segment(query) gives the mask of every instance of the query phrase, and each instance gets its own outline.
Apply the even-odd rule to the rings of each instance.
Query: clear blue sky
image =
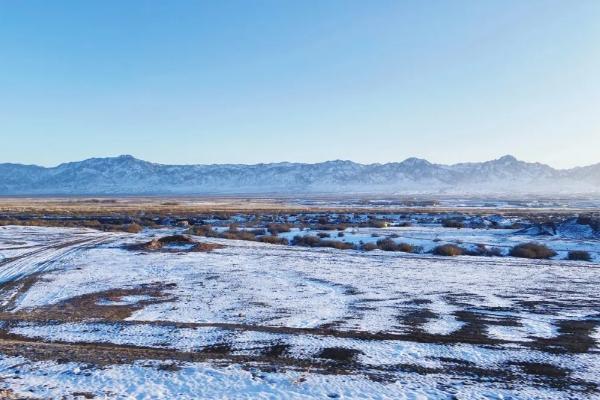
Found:
[[[564,167],[600,162],[600,0],[348,1],[309,0],[301,1],[116,1],[6,0],[0,4],[0,162],[21,162],[48,165],[95,156],[126,154],[161,163],[249,163],[279,161],[315,162],[331,159],[349,159],[361,162],[399,161],[414,156],[445,163],[486,160],[509,153],[526,160]]]

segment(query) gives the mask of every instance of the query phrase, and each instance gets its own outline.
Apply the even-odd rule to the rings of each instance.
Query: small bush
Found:
[[[138,233],[142,231],[143,229],[143,227],[136,223],[133,223],[125,225],[124,224],[123,229],[124,231],[130,233]]]
[[[337,236],[340,237],[344,237],[345,235],[345,233],[341,231],[337,233]]]
[[[510,250],[509,255],[514,257],[536,259],[548,259],[556,256],[556,252],[546,246],[542,244],[533,242],[523,243],[515,246]]]
[[[452,219],[443,219],[441,222],[441,223],[443,227],[452,228],[457,228],[459,229],[464,227],[464,226],[463,222],[458,220]]]
[[[572,250],[574,251],[569,251],[568,254],[567,258],[570,260],[583,261],[591,261],[591,256],[589,252],[580,250]]]
[[[186,231],[186,233],[198,236],[213,237],[219,237],[219,234],[213,229],[211,225],[194,225]]]
[[[462,248],[458,246],[450,244],[444,244],[446,245],[442,245],[435,247],[432,251],[433,255],[446,256],[457,256],[465,254],[465,250]]]
[[[366,243],[361,246],[361,250],[366,251],[372,251],[377,249],[378,248],[376,244],[374,243]]]
[[[502,251],[500,248],[494,247],[488,248],[486,245],[482,244],[477,244],[474,250],[471,250],[466,253],[468,255],[477,256],[498,257],[502,257]]]
[[[408,243],[397,243],[389,238],[384,239],[376,241],[376,247],[384,251],[397,251],[411,253],[415,252],[415,247]]]
[[[333,240],[321,240],[318,246],[319,247],[328,247],[343,250],[347,250],[354,249],[354,245],[353,244],[341,241]]]
[[[331,235],[328,233],[323,232],[319,232],[318,234],[317,232],[317,236],[320,238],[329,238]]]
[[[377,241],[376,244],[377,248],[384,251],[397,251],[397,245],[392,239],[386,238],[387,239],[382,239]]]
[[[256,240],[256,236],[252,232],[246,231],[233,230],[232,232],[231,228],[229,231],[226,231],[219,235],[221,238],[237,240],[254,241]]]
[[[289,244],[289,241],[285,238],[278,237],[276,236],[263,236],[256,239],[260,242],[268,243],[272,244],[285,245]]]
[[[318,237],[314,236],[306,236],[295,236],[292,240],[291,244],[293,245],[309,247],[329,247],[339,249],[352,249],[355,247],[350,243],[334,240],[323,240]]]
[[[291,232],[291,225],[287,224],[280,224],[272,223],[267,226],[267,229],[271,235],[276,235],[279,233]]]
[[[306,235],[305,236],[301,236],[297,235],[292,239],[291,244],[294,245],[309,247],[316,247],[320,241],[319,237]]]
[[[388,225],[389,224],[385,221],[383,220],[373,219],[368,222],[368,226],[370,227],[379,228],[386,228]]]

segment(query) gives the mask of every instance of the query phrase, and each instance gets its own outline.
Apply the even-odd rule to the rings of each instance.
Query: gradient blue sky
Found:
[[[564,167],[600,162],[600,1],[509,0],[491,1],[338,1],[316,0],[290,1],[60,1],[3,0],[0,9],[0,162],[21,162],[48,165],[95,156],[130,154],[152,161],[166,163],[248,163],[282,161],[316,162],[331,159],[349,159],[361,162],[400,161],[412,155],[443,163],[486,160],[510,153],[522,159]]]

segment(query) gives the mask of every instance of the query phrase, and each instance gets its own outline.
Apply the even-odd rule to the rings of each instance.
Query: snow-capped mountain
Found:
[[[339,160],[313,164],[295,163],[278,163],[247,165],[235,164],[203,165],[165,165],[148,162],[126,155],[118,157],[94,158],[78,162],[65,163],[53,168],[16,164],[0,164],[0,195],[25,195],[162,194],[252,194],[269,193],[273,194],[332,193],[364,193],[499,194],[513,194],[517,193],[548,194],[600,193],[600,164],[558,171],[544,164],[519,161],[510,155],[495,160],[478,163],[463,163],[451,165],[434,164],[422,159],[410,158],[398,163],[374,164],[363,164]]]

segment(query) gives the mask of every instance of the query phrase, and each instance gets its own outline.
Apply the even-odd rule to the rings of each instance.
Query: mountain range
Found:
[[[348,194],[352,193],[393,194],[583,194],[600,193],[600,163],[588,166],[569,169],[555,169],[545,164],[520,161],[509,155],[490,161],[447,165],[431,163],[424,159],[410,158],[403,161],[381,164],[364,164],[340,160],[312,164],[287,162],[259,164],[166,165],[144,161],[128,155],[118,157],[96,158],[62,164],[49,168],[39,166],[7,163],[0,164],[0,195],[143,195],[248,194]]]

